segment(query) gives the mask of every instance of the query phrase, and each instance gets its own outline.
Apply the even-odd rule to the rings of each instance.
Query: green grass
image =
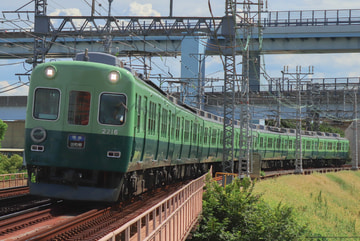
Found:
[[[274,207],[280,202],[292,206],[296,211],[299,223],[308,224],[312,232],[327,237],[359,237],[360,241],[360,172],[348,171],[326,174],[315,174],[306,176],[298,175],[285,176],[270,180],[260,181],[255,185],[255,193],[263,193],[264,200]]]

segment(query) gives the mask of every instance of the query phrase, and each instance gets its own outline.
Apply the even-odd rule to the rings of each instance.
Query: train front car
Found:
[[[26,124],[25,156],[30,180],[30,193],[47,197],[72,200],[117,201],[131,154],[132,144],[129,133],[133,130],[131,116],[127,114],[129,105],[133,78],[129,72],[119,67],[106,64],[80,61],[63,61],[43,64],[36,67],[32,74],[29,91]]]

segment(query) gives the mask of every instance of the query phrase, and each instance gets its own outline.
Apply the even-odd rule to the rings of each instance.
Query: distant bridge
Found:
[[[11,29],[0,29],[0,58],[11,59],[22,57],[27,58],[34,56],[34,38],[45,36],[48,52],[46,56],[50,58],[73,57],[76,52],[80,52],[87,48],[93,51],[103,51],[106,36],[111,35],[112,39],[111,51],[121,56],[134,55],[170,56],[179,55],[182,50],[182,42],[186,36],[203,36],[206,40],[201,40],[206,46],[205,53],[211,55],[219,55],[219,49],[224,49],[223,34],[227,32],[223,17],[157,17],[117,16],[108,17],[74,16],[39,16],[35,18],[36,25],[35,29],[22,27]],[[360,52],[360,10],[352,9],[348,10],[325,10],[303,11],[274,11],[263,14],[262,24],[263,28],[263,38],[259,40],[258,29],[253,29],[253,38],[257,41],[252,50],[257,50],[261,43],[262,53],[268,54],[291,53],[341,53]],[[111,26],[109,33],[107,26]]]

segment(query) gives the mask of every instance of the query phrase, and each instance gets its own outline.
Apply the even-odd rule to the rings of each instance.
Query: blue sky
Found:
[[[268,55],[264,56],[264,60],[267,72],[272,77],[280,77],[284,64],[294,68],[298,65],[306,66],[313,65],[315,69],[314,77],[360,77],[360,53],[354,53],[352,54],[318,54],[296,55]],[[274,11],[297,10],[318,10],[341,9],[360,9],[360,0],[294,0],[290,1],[286,0],[268,0],[268,11]],[[112,15],[121,16],[131,16],[135,15],[142,16],[150,15],[155,16],[169,16],[169,0],[113,0],[112,5]],[[27,87],[14,89],[13,91],[2,92],[9,89],[8,85],[15,86],[19,86],[19,79],[15,74],[24,72],[32,66],[24,64],[24,59],[14,59],[10,60],[0,60],[0,95],[27,95]],[[93,0],[48,0],[48,7],[47,11],[49,15],[90,15],[91,11],[89,5]],[[210,16],[208,5],[208,0],[173,0],[174,4],[173,16]],[[206,74],[210,77],[223,77],[222,70],[219,58],[215,57],[208,57]],[[175,59],[164,59],[158,62],[160,69],[156,70],[154,67],[153,73],[162,69],[166,69],[171,66],[170,72],[175,76],[179,76],[180,72],[180,58]],[[18,0],[16,1],[4,1],[2,2],[0,11],[15,10],[31,1],[29,0]],[[220,16],[224,15],[224,4],[225,0],[210,0],[212,10],[215,16]],[[96,8],[97,14],[107,15],[108,0],[97,0]],[[33,10],[35,3],[31,3],[22,10]],[[0,29],[9,27],[0,22]],[[28,80],[22,77],[21,81],[25,82]]]

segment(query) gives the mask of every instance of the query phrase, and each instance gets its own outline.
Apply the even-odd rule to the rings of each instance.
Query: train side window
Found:
[[[327,150],[332,150],[332,143],[329,142],[327,148],[328,146]]]
[[[337,151],[340,151],[341,149],[341,143],[339,141],[337,144]]]
[[[279,149],[280,149],[281,145],[281,140],[279,136],[276,140],[276,148]]]
[[[162,137],[166,138],[167,136],[168,116],[168,110],[167,110],[163,108],[162,111],[161,129],[161,137]]]
[[[260,148],[263,148],[264,147],[263,142],[263,137],[260,137],[260,146],[259,144]]]
[[[126,113],[127,109],[126,104],[126,99],[125,95],[121,94],[103,93],[100,97],[99,117],[99,121],[101,124],[116,125],[123,125],[125,122]]]
[[[169,122],[171,126],[170,127],[169,134],[170,132],[170,137],[173,141],[174,140],[175,126],[175,115],[171,113],[173,112],[169,111]]]
[[[189,142],[190,138],[190,122],[189,120],[185,120],[185,124],[184,137],[184,142]]]
[[[205,145],[208,143],[208,129],[206,126],[204,129],[204,137],[203,135],[204,139],[203,141]]]
[[[211,143],[212,145],[216,145],[216,141],[217,137],[216,139],[217,134],[217,130],[215,129],[213,129],[212,132],[212,136]]]
[[[69,95],[68,119],[68,124],[80,125],[88,125],[89,121],[90,103],[91,95],[89,92],[81,91],[71,91]]]
[[[156,117],[156,104],[154,102],[150,101],[149,106],[149,111],[148,128],[148,133],[151,135],[155,135],[155,131]]]
[[[268,146],[266,147],[271,148],[272,148],[272,141],[273,139],[272,138],[268,138]]]
[[[192,141],[195,146],[197,143],[198,128],[198,124],[194,123],[193,126],[193,140]]]
[[[50,120],[55,120],[58,118],[59,112],[60,95],[60,91],[56,89],[37,88],[35,91],[34,96],[34,100],[33,117],[37,119]]]
[[[314,143],[314,149],[315,151],[319,149],[319,143],[320,142],[316,141]]]
[[[180,139],[180,122],[181,124],[180,120],[180,117],[176,117],[176,129],[175,136],[177,141],[181,140]]]

